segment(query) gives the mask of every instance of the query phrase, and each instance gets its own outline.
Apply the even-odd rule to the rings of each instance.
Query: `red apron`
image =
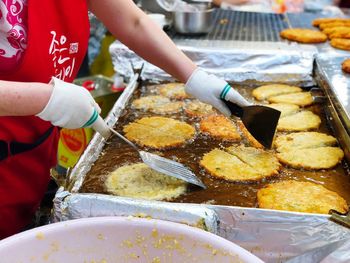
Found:
[[[87,49],[89,33],[89,27],[88,12],[86,0],[28,0],[28,45],[22,61],[16,70],[12,73],[0,74],[0,79],[27,82],[39,82],[48,83],[53,75],[70,83],[76,75],[81,64]],[[0,238],[4,238],[21,230],[31,219],[45,193],[50,178],[49,171],[56,163],[57,158],[58,132],[56,127],[51,135],[43,142],[33,149],[11,156],[0,162]],[[14,141],[24,143],[32,143],[37,141],[52,125],[34,116],[27,117],[0,117],[0,141],[9,142]]]

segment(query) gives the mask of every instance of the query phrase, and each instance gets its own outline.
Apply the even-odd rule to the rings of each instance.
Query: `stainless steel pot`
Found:
[[[173,11],[173,24],[176,32],[183,34],[202,34],[207,33],[211,30],[212,24],[212,20],[213,22],[212,16],[214,9],[210,5],[204,4],[192,4],[197,7],[198,7],[198,11]]]

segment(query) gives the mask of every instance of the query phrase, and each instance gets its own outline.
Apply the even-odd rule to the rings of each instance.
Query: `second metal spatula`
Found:
[[[254,138],[266,148],[271,148],[276,130],[278,122],[281,112],[275,109],[269,107],[258,105],[245,106],[241,107],[229,101],[222,100],[230,110],[232,114],[240,118],[247,129]]]
[[[111,132],[116,135],[135,149],[139,154],[143,162],[150,167],[155,170],[162,173],[179,179],[206,189],[206,187],[202,181],[191,171],[183,165],[177,162],[171,160],[152,153],[143,151],[138,149],[136,145],[116,131],[110,128]]]

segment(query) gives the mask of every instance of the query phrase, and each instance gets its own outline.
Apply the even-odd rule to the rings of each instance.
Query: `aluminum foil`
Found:
[[[219,219],[215,211],[203,205],[180,204],[155,201],[139,200],[130,198],[113,196],[100,194],[74,194],[64,191],[62,187],[56,195],[54,202],[55,212],[53,219],[55,222],[81,218],[104,216],[108,215],[113,216],[132,216],[159,219],[181,223],[184,223],[204,229],[213,233],[218,234],[218,225]]]
[[[309,86],[314,85],[312,76],[314,59],[317,53],[317,48],[313,46],[300,45],[293,43],[271,42],[222,41],[204,40],[202,41],[186,39],[182,39],[175,42],[182,51],[201,68],[226,80],[232,82],[249,83],[250,81],[255,83],[260,82],[279,82]],[[110,52],[115,71],[125,76],[130,76],[133,72],[130,65],[130,60],[135,65],[141,65],[145,61],[120,42],[116,41],[110,47]],[[153,80],[170,80],[171,76],[152,64],[146,62],[144,68],[142,75],[143,78]]]
[[[97,194],[88,194],[70,193],[61,189],[55,194],[53,220],[55,222],[80,218],[104,216],[125,216],[148,217],[182,223],[203,228],[235,243],[246,249],[267,262],[283,262],[289,259],[295,262],[319,262],[312,260],[320,251],[324,251],[325,247],[337,241],[349,240],[348,247],[350,243],[350,234],[349,230],[329,220],[329,216],[266,210],[251,208],[205,205],[171,203],[141,200]],[[350,255],[339,252],[344,250],[344,246],[338,246],[339,251],[334,249],[327,252],[322,258],[330,257],[333,261],[327,262],[346,262],[337,259],[350,259]],[[302,254],[302,261],[296,261],[301,258],[292,259]]]
[[[345,262],[350,260],[350,253],[342,253],[346,244],[342,241],[350,239],[350,230],[329,220],[329,215],[308,214],[238,207],[201,204],[172,203],[157,201],[150,201],[99,194],[78,193],[86,175],[99,156],[106,142],[100,135],[96,134],[77,164],[70,173],[69,182],[67,189],[60,188],[55,197],[52,215],[54,222],[86,217],[105,216],[130,216],[149,217],[183,223],[200,227],[236,243],[267,262],[284,262],[292,259],[296,262],[318,262],[313,260],[318,255],[333,260],[328,262]],[[107,123],[110,127],[115,124],[137,86],[137,74],[131,78],[127,87],[107,117]],[[333,245],[339,240],[338,246]],[[325,250],[330,253],[324,254]],[[329,250],[324,249],[331,246]]]

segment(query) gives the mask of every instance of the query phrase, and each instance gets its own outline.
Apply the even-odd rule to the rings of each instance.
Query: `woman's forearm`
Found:
[[[49,99],[51,95],[52,91],[52,85],[48,84],[32,82],[28,83],[24,82],[20,82],[4,81],[0,80],[0,116],[21,116],[34,115],[42,111]]]
[[[90,8],[95,14],[106,26],[111,33],[119,40],[146,60],[159,67],[178,79],[183,82],[187,80],[196,67],[196,65],[181,51],[180,51],[167,35],[143,12],[130,0],[90,0]]]

